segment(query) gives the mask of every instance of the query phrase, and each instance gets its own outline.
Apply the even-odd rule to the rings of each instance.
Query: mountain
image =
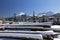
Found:
[[[50,11],[42,13],[40,13],[38,15],[38,17],[42,17],[44,14],[46,16],[50,16],[54,14],[54,12]]]
[[[45,13],[47,14],[45,15],[50,16],[54,14],[54,12],[50,11],[49,11]]]
[[[56,13],[56,14],[51,15],[54,17],[60,17],[60,13]]]
[[[21,16],[26,14],[22,12],[22,13],[17,14],[16,16]]]

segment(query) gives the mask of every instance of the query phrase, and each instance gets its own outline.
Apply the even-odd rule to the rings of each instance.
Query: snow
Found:
[[[25,15],[25,13],[21,12],[22,13],[17,14],[17,16]]]
[[[0,36],[4,37],[2,36],[14,37],[22,37],[31,38],[42,39],[42,35],[40,34],[30,34],[18,33],[0,33]]]
[[[60,40],[59,38],[54,38],[54,40]]]
[[[60,25],[52,25],[51,28],[60,28]]]

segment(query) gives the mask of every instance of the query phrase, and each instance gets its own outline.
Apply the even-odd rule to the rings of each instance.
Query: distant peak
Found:
[[[17,16],[25,15],[25,13],[21,12],[22,13],[17,14]]]

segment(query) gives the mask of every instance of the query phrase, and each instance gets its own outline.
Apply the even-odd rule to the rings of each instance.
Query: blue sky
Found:
[[[9,17],[7,16],[12,16],[14,13],[18,14],[19,12],[23,12],[30,15],[33,13],[34,10],[36,13],[51,11],[56,12],[60,12],[60,0],[0,0],[0,16]]]

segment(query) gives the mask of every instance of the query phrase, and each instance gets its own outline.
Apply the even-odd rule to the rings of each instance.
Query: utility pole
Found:
[[[24,17],[26,23],[27,20],[27,15],[25,13]]]
[[[42,22],[45,22],[45,16],[43,12],[43,16],[41,17],[43,17]]]
[[[33,10],[33,22],[37,22],[35,20],[35,12]]]
[[[14,13],[14,22],[16,22],[16,13]]]

